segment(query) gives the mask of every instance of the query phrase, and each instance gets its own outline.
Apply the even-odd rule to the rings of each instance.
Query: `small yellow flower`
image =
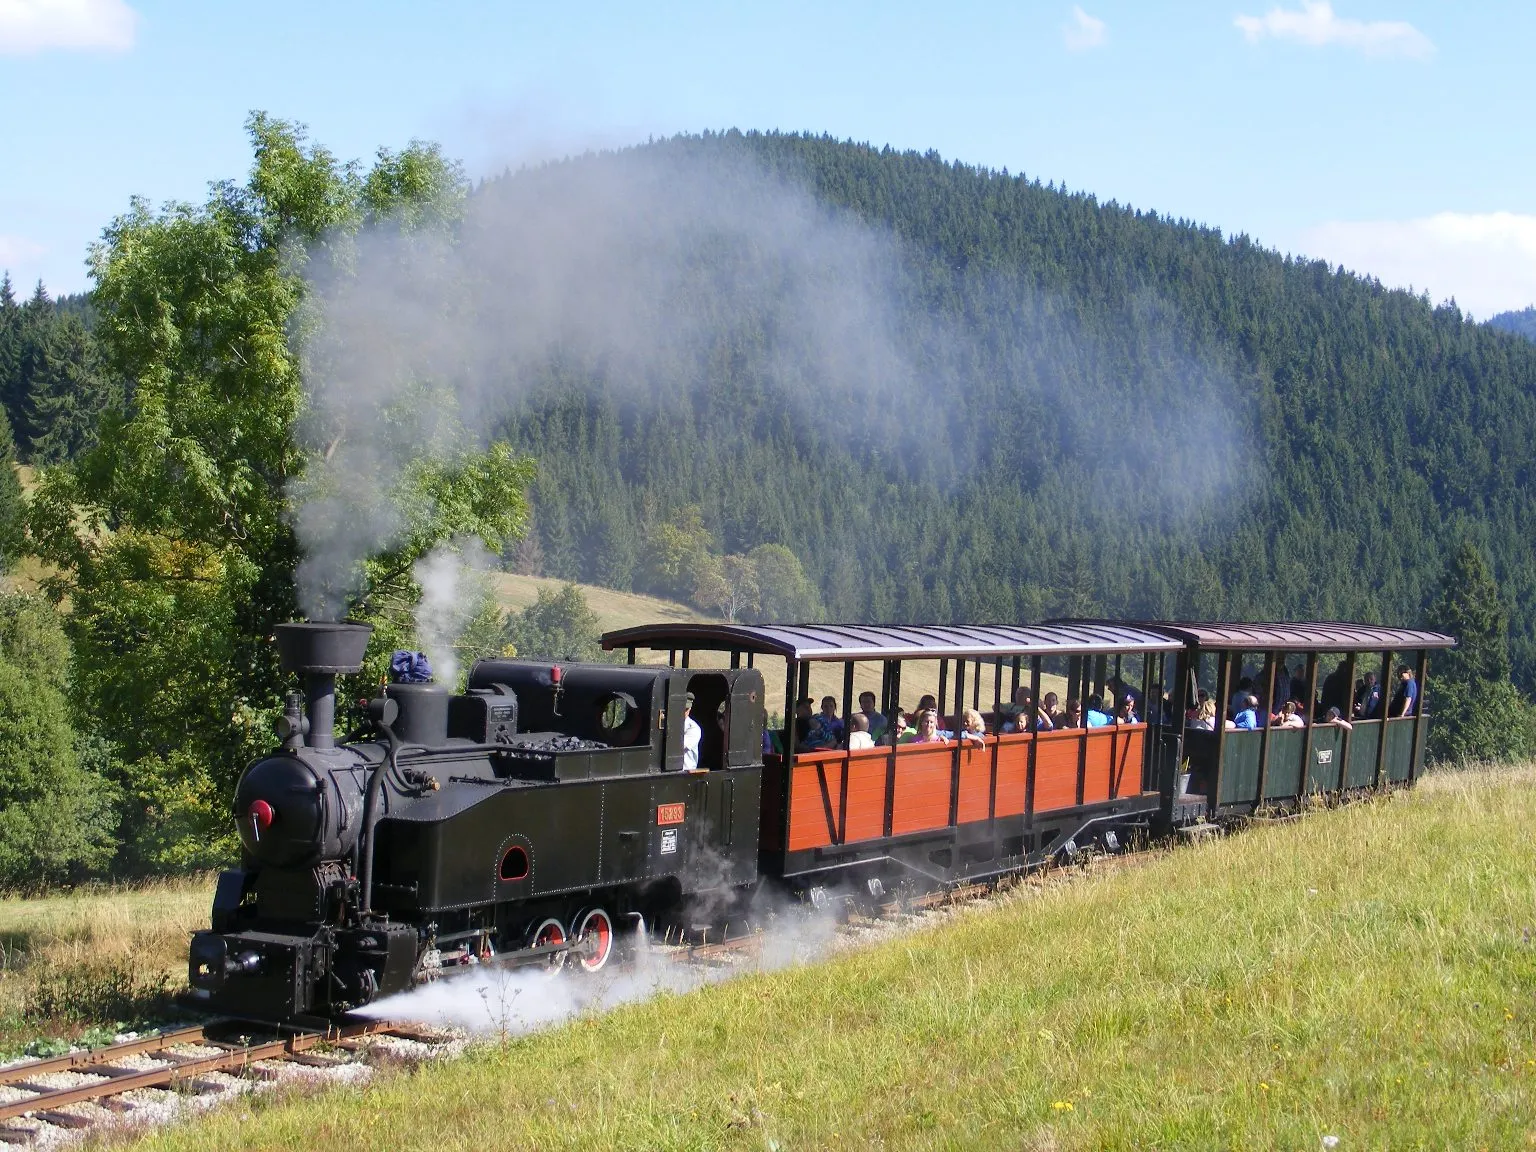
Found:
[[[1069,1112],[1074,1110],[1074,1105],[1072,1101],[1068,1100],[1059,1100],[1053,1102],[1051,1106],[1053,1110],[1060,1112],[1064,1111]]]
[[[1268,1092],[1270,1087],[1268,1083],[1260,1081],[1259,1087],[1263,1092]]]

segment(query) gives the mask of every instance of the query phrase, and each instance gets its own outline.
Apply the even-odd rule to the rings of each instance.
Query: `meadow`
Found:
[[[97,1044],[116,1023],[133,1024],[145,1017],[165,1013],[173,991],[185,986],[187,941],[192,930],[207,923],[213,886],[212,877],[198,876],[127,886],[100,886],[40,897],[0,898],[0,1055],[15,1054],[35,1043],[87,1037]]]
[[[1536,881],[1528,834],[1536,819],[1536,767],[1432,775],[1416,790],[1153,855],[1078,884],[1027,886],[927,931],[811,964],[580,1017],[558,1028],[477,1048],[469,1057],[352,1089],[293,1099],[253,1100],[149,1138],[151,1148],[204,1149],[389,1146],[396,1149],[608,1147],[648,1149],[902,1147],[1065,1149],[1360,1148],[1512,1148],[1536,1141]]]

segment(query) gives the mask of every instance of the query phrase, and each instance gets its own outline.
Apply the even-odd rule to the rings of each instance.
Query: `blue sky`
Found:
[[[1222,228],[1457,300],[1479,316],[1536,302],[1536,149],[1535,4],[1400,0],[1236,0],[1179,3],[1054,2],[718,5],[319,3],[163,3],[152,0],[0,0],[0,263],[24,286],[41,277],[55,292],[85,288],[84,248],[135,193],[154,201],[202,199],[210,179],[244,177],[250,161],[241,123],[252,108],[308,123],[315,138],[345,158],[420,137],[438,139],[476,175],[534,159],[681,131],[734,127],[824,132],[1010,170]]]

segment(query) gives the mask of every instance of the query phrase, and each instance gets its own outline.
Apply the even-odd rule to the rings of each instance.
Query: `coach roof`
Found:
[[[1158,651],[1174,650],[1182,645],[1180,640],[1144,627],[1108,622],[1078,622],[1024,627],[1000,626],[955,627],[919,626],[911,627],[807,624],[794,626],[681,623],[647,625],[607,632],[601,638],[605,650],[634,646],[647,649],[743,651],[784,657],[796,661],[834,661],[969,658]]]
[[[1399,652],[1455,647],[1458,641],[1451,636],[1430,631],[1338,622],[1138,622],[1136,626],[1153,630],[1208,650],[1246,651],[1312,651],[1323,652],[1394,651]],[[1064,619],[1052,623],[1069,627],[1092,626],[1101,622],[1089,620]]]

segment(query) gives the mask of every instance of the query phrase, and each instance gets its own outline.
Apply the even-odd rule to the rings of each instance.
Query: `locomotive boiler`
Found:
[[[363,624],[294,623],[276,629],[283,668],[305,678],[303,702],[292,696],[278,728],[282,746],[248,766],[238,784],[233,806],[241,847],[240,866],[218,877],[210,930],[194,935],[189,954],[189,984],[211,1010],[258,1018],[331,1017],[470,964],[566,963],[588,972],[604,969],[629,931],[704,894],[733,894],[756,878],[764,698],[761,674],[747,667],[697,675],[667,667],[500,660],[478,662],[462,695],[432,683],[392,683],[369,705],[366,729],[338,743],[334,731],[336,676],[360,671],[371,630]],[[699,762],[720,772],[683,772],[685,708],[701,723]]]

